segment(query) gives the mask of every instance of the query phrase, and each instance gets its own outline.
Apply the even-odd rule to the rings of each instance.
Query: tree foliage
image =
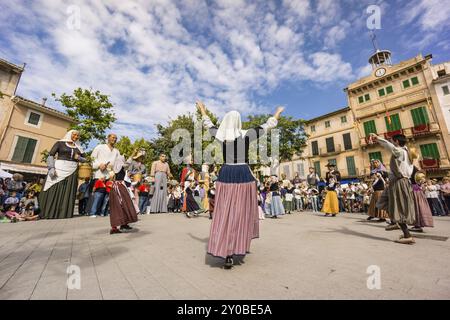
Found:
[[[68,95],[64,92],[59,98],[53,92],[52,96],[65,107],[68,115],[75,119],[76,123],[71,126],[71,129],[77,129],[80,133],[80,141],[86,148],[90,141],[94,139],[101,141],[105,140],[106,136],[105,134],[106,130],[111,128],[116,119],[112,110],[113,106],[109,100],[108,96],[103,94],[99,91],[94,91],[91,89],[85,89],[79,88],[74,90],[73,95]]]

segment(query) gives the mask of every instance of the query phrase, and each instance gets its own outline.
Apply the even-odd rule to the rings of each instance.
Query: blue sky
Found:
[[[285,105],[287,115],[308,119],[346,106],[346,97],[343,90],[348,84],[370,72],[367,60],[373,50],[366,21],[370,15],[365,11],[370,4],[381,8],[381,29],[376,31],[380,48],[392,50],[394,63],[420,54],[434,54],[433,64],[450,60],[450,0],[424,0],[383,1],[379,0],[290,0],[268,1],[222,0],[215,1],[195,0],[174,1],[152,0],[121,1],[62,0],[0,1],[0,57],[18,64],[26,62],[27,66],[17,94],[38,101],[55,93],[69,92],[78,87],[92,87],[110,95],[118,118],[113,130],[120,135],[151,138],[155,131],[155,124],[167,122],[171,117],[193,111],[196,98],[201,100],[219,116],[230,110],[238,110],[244,114],[264,113],[272,111],[278,105]],[[49,99],[48,105],[59,108],[57,103]]]

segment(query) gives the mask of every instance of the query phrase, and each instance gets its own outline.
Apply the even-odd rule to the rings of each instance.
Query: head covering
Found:
[[[337,166],[333,163],[329,163],[325,166],[329,168],[330,167],[335,167]]]
[[[83,152],[84,154],[84,150],[81,145],[79,140],[75,142],[72,141],[72,139],[71,137],[74,132],[79,133],[79,131],[77,130],[71,130],[67,132],[65,136],[61,139],[58,141],[65,142],[73,142],[82,154]]]
[[[222,121],[216,134],[216,139],[222,142],[227,141],[234,141],[236,138],[244,136],[247,130],[242,130],[242,125],[240,113],[236,111],[229,111],[225,116]]]
[[[373,159],[372,158],[371,163],[375,161],[377,161],[381,164],[380,165],[378,168],[373,168],[375,169],[371,170],[371,174],[373,174],[379,172],[387,172],[387,170],[383,163],[379,160],[377,159]]]
[[[135,156],[134,155],[133,160],[136,160],[142,157],[145,157],[146,153],[144,150],[139,150]]]

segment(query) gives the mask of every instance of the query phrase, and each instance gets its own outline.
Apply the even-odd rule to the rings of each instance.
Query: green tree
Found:
[[[76,123],[71,126],[71,129],[77,129],[80,133],[80,140],[84,147],[87,147],[90,141],[94,139],[101,141],[105,140],[106,136],[105,134],[106,130],[111,128],[116,119],[112,110],[113,106],[107,95],[102,94],[99,90],[96,91],[79,88],[74,90],[73,95],[68,95],[64,93],[58,98],[53,92],[52,96],[65,107],[68,115],[75,119]]]
[[[290,161],[295,156],[301,156],[303,150],[306,146],[307,135],[304,129],[305,121],[301,119],[296,120],[291,117],[281,116],[276,127],[279,131],[279,162]],[[257,115],[253,116],[249,116],[247,120],[243,122],[243,129],[255,128],[265,123],[272,115]],[[267,154],[271,155],[271,143],[270,145],[272,131],[267,133],[267,137],[260,137],[260,139],[267,139]],[[260,165],[252,166],[257,169]]]

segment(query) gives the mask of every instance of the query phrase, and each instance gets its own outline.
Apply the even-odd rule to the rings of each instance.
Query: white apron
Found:
[[[62,160],[55,160],[55,169],[57,176],[58,177],[52,178],[47,175],[47,177],[43,191],[46,191],[54,185],[60,182],[68,177],[74,173],[78,167],[78,162]]]

